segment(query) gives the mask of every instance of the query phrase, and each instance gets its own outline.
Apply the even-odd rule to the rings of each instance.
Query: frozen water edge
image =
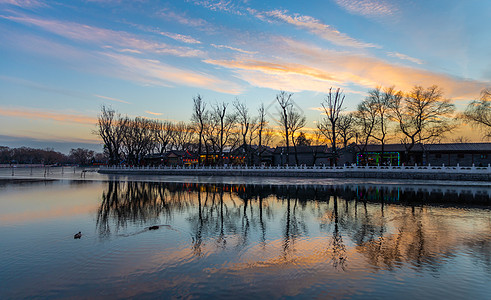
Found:
[[[54,180],[69,181],[127,181],[150,182],[191,183],[239,184],[254,185],[318,185],[333,186],[356,185],[392,186],[422,186],[443,187],[470,187],[491,188],[491,182],[481,181],[464,181],[432,180],[388,179],[368,178],[317,178],[295,177],[274,177],[230,176],[222,176],[218,175],[212,176],[165,175],[122,175],[93,173],[85,175],[85,177],[80,176],[80,173],[76,173],[75,176],[55,174],[51,174],[45,177],[38,175],[25,175],[21,174],[12,176],[4,174],[0,174],[0,181],[50,181]]]

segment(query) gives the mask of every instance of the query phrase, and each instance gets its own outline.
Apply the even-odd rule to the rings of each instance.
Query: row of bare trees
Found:
[[[154,120],[141,117],[131,118],[127,116],[123,116],[112,109],[103,106],[99,115],[96,133],[102,138],[104,145],[104,150],[109,159],[109,164],[117,164],[123,161],[129,164],[138,164],[147,155],[153,153],[158,153],[162,154],[169,150],[186,150],[193,146],[194,128],[184,122],[179,122],[175,123],[168,121]]]
[[[232,103],[232,107],[228,102],[220,102],[210,105],[204,102],[203,98],[198,94],[193,100],[193,113],[191,119],[191,125],[197,136],[196,140],[199,163],[202,164],[201,158],[204,153],[207,157],[212,153],[217,156],[218,161],[214,162],[223,166],[223,155],[225,150],[233,150],[241,147],[245,159],[245,163],[252,164],[254,159],[254,155],[259,156],[259,161],[262,154],[272,142],[273,132],[266,119],[266,112],[263,104],[258,108],[256,114],[251,113],[246,104],[237,99]]]
[[[193,112],[190,123],[155,120],[140,117],[132,118],[123,116],[112,109],[103,106],[99,115],[96,134],[102,138],[110,164],[117,164],[123,161],[129,164],[139,164],[146,155],[155,153],[162,154],[170,150],[188,150],[197,152],[200,164],[211,163],[207,161],[201,161],[202,156],[216,159],[213,163],[222,165],[225,152],[242,147],[246,163],[252,163],[254,154],[260,156],[272,142],[273,132],[266,120],[266,112],[263,104],[259,108],[256,115],[252,114],[246,104],[236,99],[231,106],[227,102],[216,103],[212,105],[206,104],[201,96],[197,95],[193,100]]]
[[[281,91],[275,97],[277,116],[274,121],[278,128],[275,132],[269,125],[266,108],[262,105],[252,113],[245,103],[237,99],[230,104],[226,102],[206,103],[200,95],[193,98],[193,110],[190,123],[153,120],[140,117],[131,119],[103,106],[99,117],[97,134],[102,138],[111,165],[124,160],[131,164],[136,164],[146,155],[152,153],[163,153],[170,150],[189,150],[197,152],[200,165],[210,163],[208,157],[214,156],[214,164],[223,165],[224,152],[241,148],[245,158],[244,163],[253,165],[255,156],[260,158],[265,149],[272,144],[275,134],[281,136],[286,150],[286,159],[282,163],[299,163],[297,145],[321,145],[330,144],[334,164],[341,144],[344,148],[354,143],[360,152],[365,152],[368,144],[380,144],[383,158],[386,142],[399,143],[405,145],[407,155],[416,145],[438,142],[458,125],[458,120],[464,120],[485,129],[487,135],[491,137],[491,90],[484,90],[481,99],[471,102],[464,114],[455,115],[455,107],[450,100],[445,98],[441,89],[436,86],[427,87],[415,86],[410,92],[397,91],[394,87],[383,88],[379,87],[371,90],[355,111],[349,112],[345,110],[345,96],[340,89],[330,89],[321,103],[322,114],[315,131],[304,130],[307,120],[301,109],[295,104],[292,93]],[[294,147],[295,161],[290,156],[290,146]],[[204,162],[201,157],[207,158]]]
[[[53,165],[76,164],[85,166],[95,163],[105,163],[106,159],[102,153],[96,153],[92,150],[84,148],[72,148],[68,155],[57,151],[52,148],[39,149],[26,147],[15,148],[11,148],[3,146],[0,146],[0,164],[38,164]]]
[[[439,141],[457,126],[457,122],[453,121],[455,107],[448,99],[444,98],[442,90],[436,86],[425,88],[416,85],[410,92],[397,91],[394,87],[384,88],[378,87],[369,91],[367,97],[358,105],[356,110],[352,112],[345,112],[344,104],[345,96],[340,89],[330,89],[321,104],[322,117],[317,123],[317,131],[313,134],[311,140],[307,139],[306,144],[316,143],[321,144],[327,142],[331,147],[332,161],[334,165],[338,156],[339,143],[344,147],[354,142],[360,152],[365,152],[368,144],[381,144],[383,158],[384,147],[388,140],[404,144],[407,153],[417,144],[421,144]],[[298,164],[296,147],[300,138],[306,134],[300,130],[305,126],[306,118],[293,106],[292,93],[280,92],[276,97],[280,110],[278,123],[282,129],[282,134],[287,150],[287,162],[290,162],[289,156],[289,146],[291,141],[295,149],[295,160]]]
[[[453,130],[458,125],[454,118],[455,107],[448,99],[444,98],[442,90],[436,86],[427,87],[415,86],[410,92],[397,91],[394,87],[384,88],[378,87],[369,91],[367,96],[357,107],[353,112],[345,113],[343,106],[345,97],[339,89],[335,91],[331,89],[322,103],[323,117],[317,124],[318,130],[330,141],[332,152],[335,157],[337,153],[337,143],[342,143],[345,148],[352,140],[361,152],[365,152],[368,144],[380,144],[383,158],[384,147],[389,140],[402,143],[405,147],[407,153],[417,144],[436,142],[442,139],[445,134]]]

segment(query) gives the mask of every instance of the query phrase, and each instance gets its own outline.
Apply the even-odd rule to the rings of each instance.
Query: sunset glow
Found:
[[[97,151],[102,149],[97,137],[92,134],[101,105],[107,105],[126,115],[188,122],[191,116],[192,98],[200,93],[206,102],[226,101],[230,103],[237,97],[255,111],[262,102],[267,108],[279,90],[294,92],[294,100],[307,116],[307,127],[312,128],[321,117],[316,109],[330,87],[341,88],[346,94],[345,108],[351,112],[366,95],[368,90],[377,86],[391,86],[408,92],[414,85],[429,86],[438,84],[461,112],[469,101],[476,99],[482,89],[491,86],[490,35],[491,2],[472,0],[428,1],[340,0],[299,2],[242,0],[232,1],[211,0],[145,1],[73,1],[69,2],[0,0],[0,90],[0,145],[15,146],[22,144],[32,147],[32,140],[55,141],[77,142]],[[472,141],[480,141],[480,136],[471,137]],[[453,135],[461,134],[462,128]]]

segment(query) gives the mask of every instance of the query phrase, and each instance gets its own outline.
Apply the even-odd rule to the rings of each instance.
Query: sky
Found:
[[[438,84],[461,112],[469,101],[478,98],[481,90],[491,85],[491,0],[436,0],[428,1],[406,0],[313,0],[309,1],[203,0],[141,1],[106,0],[68,1],[0,0],[0,145],[11,146],[52,147],[59,151],[68,152],[70,148],[83,147],[101,151],[101,143],[94,133],[96,119],[102,105],[109,106],[123,114],[176,121],[189,121],[192,113],[192,99],[199,93],[207,103],[244,101],[253,113],[263,102],[274,118],[274,97],[281,90],[292,92],[295,103],[307,116],[309,129],[322,117],[318,109],[329,88],[341,88],[346,96],[345,111],[353,111],[371,88],[392,86],[407,92],[415,85],[428,86]],[[466,135],[471,131],[461,129],[457,134]]]

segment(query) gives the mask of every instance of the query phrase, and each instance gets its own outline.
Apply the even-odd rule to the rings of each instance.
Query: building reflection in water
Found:
[[[451,189],[411,186],[402,187],[365,185],[323,186],[296,186],[244,185],[110,181],[102,195],[102,201],[97,213],[97,229],[101,238],[107,238],[123,230],[129,225],[142,227],[161,224],[174,225],[177,218],[184,219],[190,234],[190,246],[195,257],[201,257],[208,251],[226,251],[231,249],[240,253],[249,253],[249,257],[262,252],[256,259],[265,261],[273,255],[275,264],[302,263],[301,259],[326,263],[338,270],[349,270],[351,259],[357,259],[361,255],[372,268],[389,270],[409,264],[417,269],[437,271],[444,261],[452,257],[455,249],[468,249],[475,259],[490,270],[491,236],[491,221],[489,216],[490,198],[487,190],[449,188]],[[278,253],[268,253],[273,248]],[[278,242],[282,246],[274,247]]]

